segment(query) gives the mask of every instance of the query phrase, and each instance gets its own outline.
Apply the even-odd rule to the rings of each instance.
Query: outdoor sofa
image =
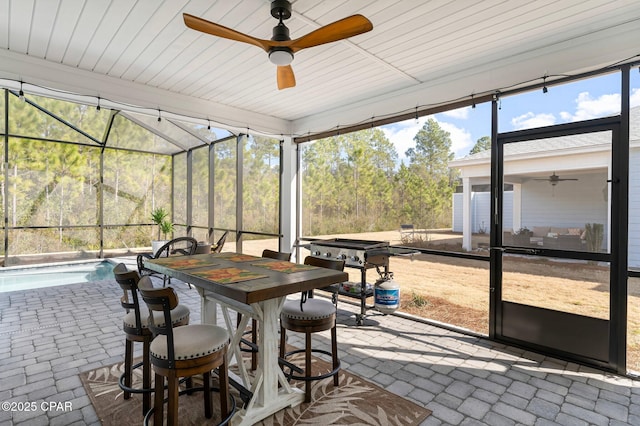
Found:
[[[505,231],[503,238],[504,245],[533,246],[564,250],[583,250],[585,242],[585,229],[577,227],[534,226],[532,230],[522,229],[518,232]]]

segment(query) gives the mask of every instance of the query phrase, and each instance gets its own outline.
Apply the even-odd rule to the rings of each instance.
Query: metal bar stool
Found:
[[[311,382],[333,376],[334,386],[338,386],[338,375],[340,368],[340,361],[338,357],[336,325],[337,310],[335,305],[329,301],[312,298],[307,298],[307,293],[303,292],[300,301],[290,300],[285,302],[280,317],[281,330],[280,341],[280,358],[285,359],[291,355],[303,352],[305,353],[305,362],[304,375],[294,375],[292,371],[288,376],[291,379],[305,381],[305,402],[311,402]],[[327,373],[313,376],[311,369],[311,357],[313,352],[325,354],[331,357],[333,370]],[[312,348],[311,334],[331,329],[331,352]],[[305,334],[305,348],[292,351],[285,353],[286,337],[286,330],[303,333]],[[312,257],[312,255],[305,258],[304,264],[339,270],[344,270],[344,261]]]
[[[123,295],[121,299],[121,305],[127,312],[123,319],[123,329],[125,333],[125,366],[124,371],[119,380],[119,386],[124,392],[124,400],[130,399],[132,393],[143,393],[143,417],[151,407],[151,399],[150,395],[153,390],[151,386],[151,379],[149,349],[153,336],[148,326],[149,322],[149,312],[145,305],[139,302],[138,293],[140,286],[140,276],[136,270],[128,271],[124,263],[117,264],[113,271],[116,280],[123,290]],[[171,322],[175,326],[188,324],[190,312],[186,306],[178,304],[171,314]],[[140,366],[143,370],[143,379],[142,388],[132,388],[132,371]],[[142,361],[133,365],[133,342],[141,342],[143,346],[143,357]],[[141,285],[147,285],[152,288],[151,280],[145,280]]]
[[[227,366],[227,351],[230,338],[227,330],[219,326],[204,324],[188,325],[174,328],[170,320],[171,312],[178,304],[178,297],[172,287],[154,289],[142,288],[142,284],[149,277],[142,277],[140,292],[150,311],[155,313],[150,318],[149,327],[156,337],[152,341],[149,349],[151,362],[155,375],[155,389],[154,408],[149,411],[145,417],[145,426],[153,413],[155,425],[163,425],[164,409],[164,384],[166,376],[168,384],[167,426],[178,425],[178,407],[180,394],[202,390],[204,397],[205,418],[212,418],[211,379],[211,370],[218,369],[220,401],[221,424],[227,424],[235,411],[235,399],[229,394],[229,382]],[[191,388],[179,393],[179,377],[190,377],[199,374],[203,374],[203,386],[197,389]],[[160,321],[154,316],[157,311],[161,316]],[[229,402],[231,397],[231,409]]]
[[[180,255],[184,255],[186,256],[195,254],[198,246],[197,240],[191,237],[184,236],[186,237],[178,237],[169,241],[157,250],[156,253],[150,254],[143,253],[138,255],[137,258],[138,272],[140,276],[148,276],[161,275],[163,278],[163,287],[168,284],[171,285],[171,279],[165,275],[151,270],[145,267],[144,262],[145,259],[155,259],[172,256]]]

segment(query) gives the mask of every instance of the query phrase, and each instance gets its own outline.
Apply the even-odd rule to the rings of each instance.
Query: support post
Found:
[[[294,247],[297,241],[297,204],[297,174],[298,170],[297,157],[298,145],[294,143],[291,137],[284,137],[281,143],[282,153],[280,191],[280,230],[281,236],[279,250],[292,253],[291,262],[296,262],[296,251]]]
[[[463,234],[462,248],[467,251],[472,251],[472,241],[471,212],[472,190],[471,182],[469,177],[465,177],[462,179],[463,183]]]

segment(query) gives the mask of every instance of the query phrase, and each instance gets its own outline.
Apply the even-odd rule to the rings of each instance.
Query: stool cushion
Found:
[[[302,320],[316,320],[328,318],[336,314],[336,308],[331,302],[314,298],[309,298],[303,305],[303,311],[300,310],[300,300],[289,300],[284,303],[281,315],[288,318]]]
[[[190,313],[189,308],[184,305],[178,304],[171,312],[172,324],[175,324],[188,318]],[[132,310],[123,317],[124,325],[134,329],[136,326],[135,312]],[[149,320],[149,312],[146,305],[140,307],[141,322],[142,328],[148,328]],[[160,311],[156,311],[154,314],[154,321],[157,326],[164,326],[164,314]]]
[[[177,360],[182,360],[198,358],[211,354],[221,349],[229,343],[229,335],[226,329],[218,326],[205,324],[196,324],[178,327],[173,329],[175,358]],[[150,353],[153,357],[161,359],[168,359],[167,339],[167,335],[158,335],[152,341],[150,347]]]

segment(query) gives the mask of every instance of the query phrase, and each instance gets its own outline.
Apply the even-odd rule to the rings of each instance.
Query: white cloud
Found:
[[[452,150],[457,158],[466,155],[475,142],[472,139],[471,135],[468,131],[453,124],[446,122],[439,121],[432,116],[427,117],[423,117],[417,122],[413,119],[382,127],[383,131],[389,140],[394,144],[400,160],[406,162],[405,152],[410,148],[415,147],[415,142],[413,139],[418,132],[423,126],[426,120],[430,118],[435,119],[443,130],[449,132],[452,143]]]
[[[556,120],[555,116],[553,114],[549,113],[534,114],[533,112],[526,112],[528,113],[512,118],[511,122],[514,128],[517,130],[547,126],[555,124]]]
[[[417,122],[413,119],[411,119],[381,127],[386,136],[394,145],[398,154],[399,160],[406,163],[405,154],[407,150],[415,145],[413,138],[422,127],[424,123],[424,119]]]
[[[442,129],[450,133],[450,137],[452,142],[452,146],[451,148],[454,153],[456,158],[466,155],[475,143],[473,140],[471,135],[466,129],[458,127],[453,124],[445,122],[439,122]]]
[[[465,107],[457,109],[443,112],[442,115],[458,119],[467,119],[471,107]]]
[[[640,88],[634,88],[636,89],[632,89],[630,99],[630,106],[633,107],[640,106]]]
[[[565,111],[561,111],[560,114],[560,118],[564,121],[573,121],[573,117],[571,113]]]
[[[574,114],[567,112],[561,112],[560,115],[563,120],[572,122],[585,120],[618,114],[620,113],[620,94],[606,94],[596,98],[592,98],[588,92],[581,92],[575,101],[576,105],[576,110]],[[633,103],[635,95],[636,102],[640,103],[640,94],[634,94],[631,99]]]

